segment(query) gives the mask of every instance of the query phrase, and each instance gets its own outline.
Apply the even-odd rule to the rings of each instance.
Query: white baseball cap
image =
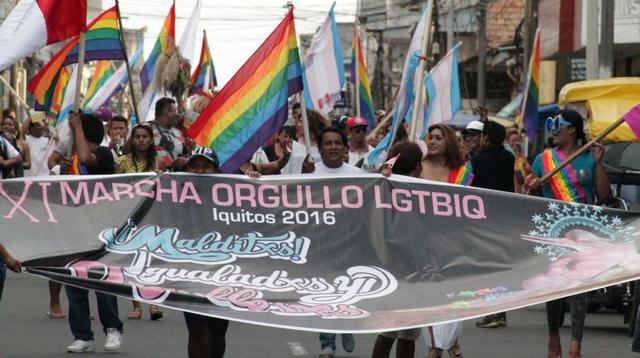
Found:
[[[474,121],[469,122],[465,128],[465,130],[473,130],[477,131],[482,132],[484,127],[484,123],[480,121],[476,120],[472,120]]]

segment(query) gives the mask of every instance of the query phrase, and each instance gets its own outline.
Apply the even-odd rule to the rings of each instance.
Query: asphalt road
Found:
[[[0,307],[0,357],[22,357],[29,358],[70,356],[64,350],[72,340],[67,320],[52,320],[45,316],[48,306],[48,288],[45,280],[24,274],[19,276],[9,273]],[[546,317],[543,305],[509,312],[508,327],[496,329],[480,329],[475,327],[473,322],[466,322],[460,343],[466,357],[546,357]],[[144,320],[134,321],[125,320],[131,306],[129,302],[120,300],[120,315],[124,322],[124,343],[121,352],[111,355],[126,357],[186,357],[186,327],[181,313],[165,309],[165,317],[162,321],[150,322],[146,310]],[[317,334],[262,327],[232,322],[227,335],[227,357],[316,357],[319,346]],[[630,350],[631,340],[627,335],[620,314],[602,312],[588,315],[584,337],[583,357],[634,357]],[[376,335],[356,335],[356,351],[349,355],[338,349],[336,357],[369,357]],[[103,346],[104,339],[99,322],[94,320],[93,328],[96,333],[96,353],[82,355],[82,357],[104,356]],[[425,357],[427,351],[422,336],[417,345],[416,357]],[[565,326],[562,331],[565,353],[568,349],[569,329]],[[92,312],[97,312],[95,305],[95,296],[92,294]],[[67,302],[63,290],[62,298],[65,311]],[[568,314],[566,322],[570,321]]]

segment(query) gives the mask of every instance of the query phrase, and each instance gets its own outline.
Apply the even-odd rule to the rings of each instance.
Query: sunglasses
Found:
[[[354,126],[356,127],[352,127],[351,130],[357,133],[358,132],[366,133],[367,129],[367,127],[363,126]]]
[[[573,126],[573,123],[565,121],[560,114],[555,117],[553,119],[552,117],[548,117],[546,121],[546,129],[548,132],[553,131],[558,131],[561,126]]]

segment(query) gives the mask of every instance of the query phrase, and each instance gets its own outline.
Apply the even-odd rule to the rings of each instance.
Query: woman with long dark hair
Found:
[[[116,162],[116,174],[123,174],[147,172],[155,171],[160,167],[161,162],[157,155],[153,140],[153,131],[151,127],[143,124],[139,124],[133,128],[130,136],[124,146],[124,154]],[[128,315],[128,319],[138,319],[142,318],[142,309],[139,301],[132,301],[133,309]],[[162,318],[163,314],[156,305],[150,305],[149,312],[151,320],[157,320]]]
[[[122,174],[148,172],[155,171],[159,166],[159,162],[155,148],[153,144],[153,131],[151,127],[143,124],[139,124],[133,128],[130,136],[124,146],[124,151],[125,155],[121,156],[116,162],[116,174]]]
[[[567,166],[543,184],[540,178],[564,161],[580,148],[580,145],[586,138],[583,128],[584,122],[580,114],[571,110],[562,110],[553,118],[549,118],[546,123],[547,131],[551,132],[554,147],[546,150],[537,156],[533,164],[529,188],[531,193],[558,200],[588,204],[605,201],[610,197],[610,184],[602,162],[604,147],[599,143],[595,144],[591,150],[580,155]],[[586,313],[586,294],[580,294],[568,298],[571,312],[571,339],[569,351],[569,357],[574,358],[581,357],[581,344]],[[546,303],[547,318],[549,331],[548,358],[562,357],[559,330],[564,314],[564,298]]]

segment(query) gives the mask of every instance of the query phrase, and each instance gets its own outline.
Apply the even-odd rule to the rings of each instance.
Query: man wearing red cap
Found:
[[[375,149],[369,145],[366,140],[367,126],[367,122],[365,119],[358,117],[350,117],[348,120],[345,128],[349,137],[349,159],[348,163],[351,165],[356,165],[360,161],[368,156],[369,152]]]

